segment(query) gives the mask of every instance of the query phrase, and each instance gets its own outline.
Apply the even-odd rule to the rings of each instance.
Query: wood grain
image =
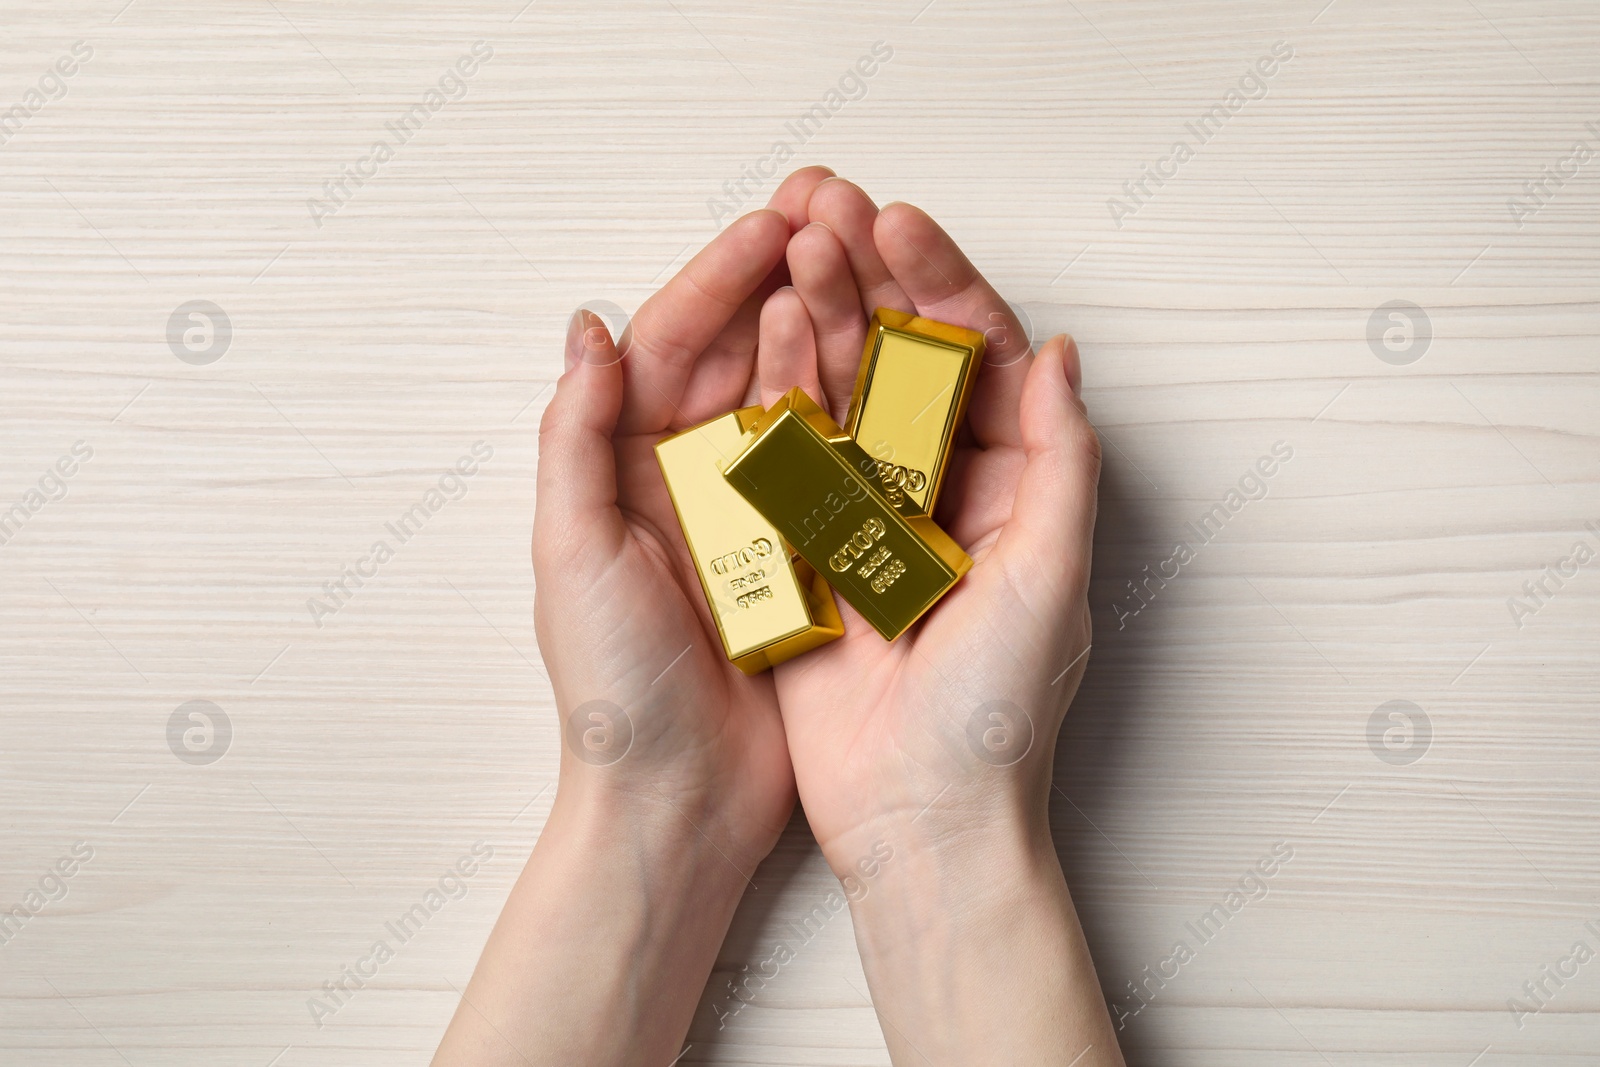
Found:
[[[0,511],[22,500],[80,440],[93,454],[0,548],[1,905],[20,901],[81,840],[94,855],[0,950],[0,1062],[35,1065],[424,1065],[550,804],[560,737],[530,623],[534,434],[572,307],[600,298],[630,310],[717,229],[710,206],[879,40],[894,56],[795,153],[939,216],[1041,334],[1071,329],[1084,352],[1087,401],[1108,445],[1096,558],[1094,656],[1059,752],[1054,826],[1109,997],[1120,998],[1279,841],[1294,857],[1125,1024],[1130,1063],[1179,1067],[1372,1063],[1427,1067],[1600,1064],[1600,963],[1589,963],[1519,1025],[1506,1003],[1581,940],[1600,949],[1599,724],[1600,563],[1579,570],[1535,613],[1515,620],[1507,602],[1600,527],[1600,158],[1576,168],[1519,227],[1507,203],[1582,142],[1600,156],[1600,9],[1575,2],[1302,3],[724,4],[170,2],[3,0],[1,116],[83,40],[94,54],[1,144]],[[711,1005],[833,883],[798,816],[739,913],[681,1064],[887,1064],[845,915],[828,924],[740,1015],[719,1031]],[[315,1023],[306,1004],[480,841],[495,855],[337,1014]],[[307,605],[479,441],[494,455],[345,605],[316,624]],[[1279,441],[1294,455],[1122,628],[1117,599]],[[480,40],[494,55],[336,211],[316,221],[309,205]],[[1290,59],[1119,226],[1108,206],[1280,41]],[[168,719],[189,700],[213,701],[232,724],[225,759],[191,765],[169,748]],[[168,316],[198,298],[223,308],[233,337],[216,363],[183,363],[168,342]],[[1380,361],[1368,339],[1373,310],[1394,299],[1425,308],[1433,340],[1413,364]],[[1368,741],[1374,711],[1394,699],[1424,710],[1432,739],[1415,763],[1383,762]]]

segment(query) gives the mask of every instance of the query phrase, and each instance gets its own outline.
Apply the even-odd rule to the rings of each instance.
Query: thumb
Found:
[[[564,560],[583,552],[598,552],[597,558],[612,558],[620,547],[625,528],[617,507],[617,473],[612,438],[620,414],[623,392],[623,379],[616,345],[598,316],[580,308],[569,325],[566,354],[567,370],[558,381],[555,395],[547,407],[540,424],[534,531],[534,555]]]
[[[1012,587],[1044,617],[1051,617],[1083,594],[1088,584],[1101,450],[1078,391],[1081,374],[1076,346],[1071,338],[1060,334],[1044,344],[1027,373],[1020,395],[1020,430],[1026,461],[1018,483],[1011,513],[990,556],[1004,570]]]

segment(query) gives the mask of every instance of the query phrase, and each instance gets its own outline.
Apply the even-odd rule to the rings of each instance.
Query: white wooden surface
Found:
[[[549,805],[560,740],[529,617],[535,430],[570,309],[590,298],[632,308],[715,229],[707,205],[880,40],[894,55],[796,154],[934,212],[1042,332],[1070,328],[1081,341],[1090,407],[1108,442],[1096,565],[1097,646],[1060,753],[1055,832],[1109,992],[1118,997],[1279,841],[1295,856],[1124,1030],[1130,1063],[1246,1067],[1368,1063],[1429,1067],[1600,1064],[1600,962],[1589,962],[1520,1027],[1505,1003],[1582,941],[1600,950],[1599,722],[1600,562],[1580,571],[1518,629],[1506,602],[1600,524],[1600,159],[1587,164],[1518,228],[1506,203],[1581,140],[1600,151],[1599,8],[1577,0],[1231,3],[608,4],[225,2],[4,0],[0,110],[18,102],[81,39],[94,54],[0,149],[0,510],[21,499],[81,439],[94,455],[0,550],[0,905],[18,904],[80,840],[94,855],[0,950],[0,1064],[242,1067],[425,1064]],[[724,1029],[697,1023],[682,1064],[886,1064],[844,915]],[[704,1005],[828,890],[830,878],[797,819],[741,911]],[[1112,601],[1280,440],[1294,457],[1121,632]],[[494,456],[339,612],[314,625],[307,604],[480,440]],[[1119,230],[1106,205],[1281,40],[1295,56]],[[480,39],[494,57],[319,228],[306,205]],[[1435,336],[1420,361],[1381,362],[1366,340],[1372,309],[1395,298],[1424,307]],[[218,362],[182,363],[166,340],[173,309],[199,298],[224,308],[234,335]],[[223,708],[233,732],[220,761],[191,765],[169,748],[167,720],[191,699]],[[1369,717],[1390,699],[1418,704],[1433,732],[1420,761],[1388,764],[1368,744]],[[404,945],[386,930],[480,840],[494,856]],[[384,938],[396,955],[318,1026],[307,1001]]]

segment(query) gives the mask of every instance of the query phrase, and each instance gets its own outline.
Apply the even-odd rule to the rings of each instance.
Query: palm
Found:
[[[1019,605],[998,559],[985,558],[999,537],[1014,496],[1022,463],[1020,449],[962,449],[939,509],[952,515],[945,528],[978,562],[912,631],[888,643],[858,617],[849,618],[846,637],[776,669],[777,696],[787,715],[788,740],[808,819],[821,844],[846,835],[866,816],[883,814],[886,801],[911,818],[954,783],[973,772],[973,754],[966,748],[966,724],[989,700],[1019,700],[1010,682],[1020,651],[1004,641],[995,642],[996,620],[1016,619]]]
[[[865,338],[866,311],[880,304],[985,331],[991,359],[980,372],[969,413],[969,428],[957,449],[936,510],[937,521],[977,560],[970,572],[904,636],[887,643],[845,604],[846,636],[775,670],[775,679],[799,789],[812,829],[826,852],[855,829],[886,816],[915,819],[932,803],[962,804],[968,786],[981,788],[989,771],[1051,744],[1077,676],[1069,669],[1088,643],[1088,617],[1082,589],[1092,508],[1075,504],[1068,523],[1042,521],[1046,510],[1059,509],[1064,486],[1092,484],[1091,464],[1060,464],[1051,436],[1079,415],[1067,381],[1031,375],[1031,348],[1012,314],[932,220],[910,208],[880,215],[852,185],[830,182],[819,188],[809,209],[827,224],[797,233],[787,252],[797,293],[775,295],[761,320],[761,397],[767,404],[789,386],[800,385],[842,420]],[[994,709],[1007,708],[1002,751],[990,747]],[[1065,346],[1051,348],[1050,369],[1060,374]],[[1029,773],[1034,788],[1048,788],[1045,777]],[[1025,398],[1024,380],[1037,382]]]
[[[631,713],[641,753],[649,753],[650,771],[664,792],[692,787],[720,774],[740,779],[720,786],[763,794],[757,802],[763,825],[780,827],[786,817],[790,791],[788,763],[771,679],[744,676],[727,661],[653,454],[653,445],[664,434],[642,434],[619,438],[615,446],[618,478],[617,517],[622,535],[620,550],[610,559],[596,558],[596,567],[582,575],[598,611],[592,627],[605,635],[592,649],[589,669],[626,692],[644,692],[643,704],[652,714]]]
[[[700,829],[729,845],[745,874],[785,825],[795,792],[771,677],[747,678],[727,661],[652,450],[661,437],[739,406],[749,388],[754,367],[755,317],[789,232],[784,216],[763,211],[729,228],[640,310],[621,354],[596,318],[574,334],[583,359],[564,375],[541,431],[539,506],[535,521],[536,621],[558,704],[569,721],[567,746],[578,761],[562,768],[580,774],[580,763],[600,766],[600,783],[670,804],[692,820],[710,797],[723,798],[737,825]]]

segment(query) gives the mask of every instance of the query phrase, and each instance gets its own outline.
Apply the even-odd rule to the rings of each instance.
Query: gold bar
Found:
[[[925,511],[931,515],[984,353],[984,334],[886,308],[878,308],[871,320],[845,429]]]
[[[724,480],[720,467],[739,452],[743,435],[763,410],[757,405],[729,413],[659,441],[654,450],[728,659],[749,676],[843,635],[843,624],[829,587],[806,562],[793,560],[776,529]]]
[[[879,465],[798,387],[793,389],[753,422],[736,457],[723,468],[727,481],[886,639],[893,640],[929,609],[972,566],[972,559],[891,479],[879,480]]]

